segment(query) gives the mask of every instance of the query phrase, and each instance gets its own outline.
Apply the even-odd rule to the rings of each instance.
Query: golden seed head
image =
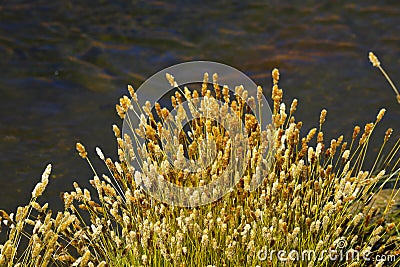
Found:
[[[43,194],[43,193],[45,189],[45,185],[43,183],[39,182],[35,187],[32,192],[32,197],[35,198],[36,198]]]
[[[118,116],[122,119],[124,119],[126,113],[131,106],[131,100],[126,96],[124,96],[120,98],[120,104],[116,104],[116,109]]]
[[[166,73],[166,78],[170,84],[171,86],[176,87],[177,87],[177,83],[175,81],[174,76],[170,75],[172,74]]]
[[[135,92],[132,86],[130,85],[126,86],[128,87],[128,90],[131,95],[132,96]]]
[[[123,109],[120,105],[116,104],[116,109],[118,116],[122,119],[124,119],[125,115],[125,113]]]
[[[344,137],[343,136],[342,134],[341,137],[340,135],[337,141],[337,143],[339,146],[342,142]]]
[[[202,96],[205,96],[206,94],[209,80],[209,76],[207,72],[205,72],[203,77],[202,90]]]
[[[317,130],[316,128],[312,128],[309,132],[306,139],[308,143],[312,138],[313,138],[317,131]]]
[[[257,99],[260,103],[261,102],[263,94],[262,93],[262,87],[261,86],[257,86]]]
[[[192,94],[192,98],[195,99],[197,99],[199,96],[198,92],[196,91],[198,90],[194,90]]]
[[[390,223],[389,225],[388,223],[387,229],[388,231],[392,230],[395,226],[395,223]]]
[[[76,150],[78,151],[79,155],[80,156],[84,159],[88,158],[87,157],[87,153],[84,146],[80,143],[78,143],[80,142],[76,143]]]
[[[229,97],[229,89],[227,85],[225,85],[224,84],[223,89],[222,93],[223,91],[223,96],[225,97]]]
[[[326,116],[327,114],[327,110],[325,109],[323,109],[320,114],[320,125],[322,125],[325,121]]]
[[[48,179],[51,172],[51,164],[48,164],[45,170],[42,175],[41,182],[37,183],[35,187],[32,192],[32,197],[35,198],[36,198],[43,194],[44,190],[45,190],[48,183]]]
[[[218,75],[219,74],[215,73],[213,75],[213,87],[215,91],[216,95],[216,99],[220,99],[221,97],[221,89],[218,83]]]
[[[50,175],[52,167],[51,163],[50,165],[49,163],[46,167],[45,171],[43,173],[41,178],[41,182],[46,185],[48,184],[48,179]]]
[[[39,257],[39,254],[42,249],[42,244],[40,242],[36,242],[38,243],[33,244],[33,247],[31,253],[33,259],[35,259],[38,255]]]
[[[136,102],[138,101],[136,92],[135,92],[134,88],[130,85],[128,85],[128,90],[130,94],[132,99]]]
[[[163,108],[161,111],[162,117],[165,121],[168,117],[170,113],[168,109],[167,108]]]
[[[343,142],[341,149],[341,152],[344,152],[345,151],[347,146],[347,142]]]
[[[182,96],[177,90],[175,93],[175,96],[177,103],[182,104],[183,102]]]
[[[383,117],[386,111],[386,109],[382,108],[379,112],[376,118],[376,123],[378,123]]]
[[[243,101],[247,101],[248,97],[248,91],[246,90],[244,90],[242,95],[242,99]],[[242,88],[243,88],[243,86],[239,86]]]
[[[292,114],[296,111],[298,103],[298,100],[297,99],[293,99],[290,109],[290,114]]]
[[[377,57],[373,52],[369,52],[369,59],[373,66],[376,67],[380,67],[380,62]]]
[[[359,126],[355,126],[353,132],[353,134],[352,139],[355,140],[358,135],[360,131],[360,127]]]
[[[114,124],[112,127],[115,137],[118,138],[120,137],[120,130],[118,126]]]
[[[322,143],[323,141],[323,135],[324,137],[323,132],[319,132],[317,136],[317,141],[318,143]]]
[[[249,106],[252,110],[255,110],[256,106],[256,104],[255,100],[253,96],[251,96],[248,100],[247,102]]]
[[[150,116],[152,107],[150,101],[146,101],[144,106],[142,107],[144,112],[149,116]]]
[[[342,157],[344,161],[345,159],[345,161],[349,158],[350,154],[350,150],[345,150],[343,153]]]
[[[384,141],[387,142],[392,134],[393,133],[393,129],[391,128],[389,128],[386,132],[385,134]]]
[[[162,114],[161,116],[161,106],[157,101],[155,104],[155,109],[157,114],[161,119]],[[171,98],[172,100],[172,95]]]
[[[396,98],[399,104],[400,104],[400,95],[397,95]]]
[[[128,109],[129,109],[131,105],[131,100],[126,96],[122,96],[124,97],[120,98],[120,105],[122,108],[125,113]]]
[[[276,68],[275,67],[272,71],[273,85],[274,83],[274,85],[278,83],[280,74],[279,75],[279,70]]]
[[[364,144],[367,139],[371,133],[374,125],[373,123],[367,123],[365,126],[363,135],[362,136],[360,139],[359,143],[362,144]]]
[[[215,73],[213,75],[213,84],[216,85],[218,84],[218,75],[219,74]]]
[[[171,103],[174,109],[175,108],[177,107],[177,102],[175,96],[171,96]]]

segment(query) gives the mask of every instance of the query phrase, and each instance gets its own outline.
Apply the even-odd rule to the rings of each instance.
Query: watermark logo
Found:
[[[340,238],[334,242],[334,248],[327,249],[318,251],[311,249],[299,251],[300,250],[270,250],[262,249],[257,252],[258,260],[262,262],[267,260],[273,262],[276,260],[279,262],[288,262],[286,261],[295,262],[303,261],[310,262],[321,261],[344,262],[342,261],[350,262],[354,260],[359,261],[361,260],[367,262],[378,262],[382,261],[387,262],[393,262],[397,259],[395,255],[375,255],[368,249],[361,251],[355,249],[347,248],[348,244],[345,238]]]
[[[247,189],[251,191],[255,190],[262,182],[263,173],[268,167],[270,163],[268,156],[269,147],[264,147],[260,144],[255,147],[251,142],[249,134],[256,131],[245,125],[245,118],[234,107],[228,98],[232,98],[240,92],[248,113],[254,115],[260,136],[260,140],[267,136],[266,131],[271,122],[272,114],[265,97],[259,93],[257,86],[247,75],[232,67],[220,63],[204,61],[195,61],[180,64],[167,68],[157,73],[144,82],[136,91],[137,97],[125,116],[122,131],[124,142],[129,142],[130,147],[124,152],[136,181],[144,191],[158,201],[172,205],[184,207],[194,207],[207,204],[219,199],[233,188],[243,176],[250,164],[254,163],[249,162],[256,149],[262,159],[253,168],[257,171],[257,175],[253,175]],[[195,98],[187,97],[187,92],[193,84],[203,84],[203,73],[218,74],[218,88],[225,91],[225,97],[214,97],[206,94]],[[225,164],[223,168],[212,174],[212,179],[206,184],[200,183],[193,186],[182,186],[168,178],[166,173],[171,169],[175,175],[196,176],[201,177],[207,169],[211,174],[218,166],[220,159],[223,152]],[[187,155],[191,151],[182,151],[184,141],[189,142],[191,137],[196,134],[187,125],[200,122],[204,124],[206,129],[204,135],[196,140],[196,157],[190,159]],[[155,119],[156,110],[161,108],[154,103],[159,103],[163,106],[168,106],[166,98],[174,96],[176,91],[182,99],[169,106],[168,111],[163,110],[162,118]],[[227,146],[221,150],[215,139],[209,137],[208,131],[213,131],[214,127],[224,132]],[[148,144],[149,125],[154,129],[163,129],[157,135],[157,151],[150,151]],[[153,159],[155,155],[160,155],[163,160]],[[258,97],[254,102],[249,100],[251,96]],[[172,76],[167,75],[173,75],[177,80],[171,83]],[[168,83],[167,76],[171,79]]]

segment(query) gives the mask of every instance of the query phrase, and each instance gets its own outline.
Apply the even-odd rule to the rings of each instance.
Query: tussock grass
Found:
[[[171,105],[178,105],[185,99],[204,101],[204,97],[215,107],[214,111],[223,113],[227,105],[245,121],[251,148],[246,163],[248,167],[236,186],[219,200],[196,208],[179,207],[163,204],[144,193],[143,186],[152,186],[146,179],[155,174],[160,174],[173,183],[190,187],[211,182],[229,163],[230,137],[221,126],[204,119],[191,123],[191,133],[171,142],[177,146],[176,164],[184,157],[183,148],[187,149],[189,159],[199,160],[199,149],[195,143],[205,138],[216,141],[218,154],[213,169],[203,169],[196,173],[189,173],[169,166],[159,142],[164,137],[162,124],[168,117],[169,111],[156,103],[156,116],[145,107],[138,107],[149,119],[133,126],[135,134],[148,138],[141,154],[132,155],[132,139],[122,137],[119,128],[114,125],[113,130],[117,139],[119,160],[115,162],[104,155],[100,148],[96,148],[97,154],[109,169],[109,173],[100,175],[92,165],[84,146],[78,142],[76,149],[93,170],[92,189],[82,188],[74,182],[75,191],[63,193],[64,211],[54,212],[38,200],[48,182],[51,166],[46,167],[41,180],[33,191],[31,201],[25,206],[20,206],[15,214],[0,211],[4,231],[8,231],[8,240],[0,246],[0,266],[267,266],[354,266],[383,265],[396,266],[400,263],[399,223],[386,220],[399,190],[392,188],[385,207],[375,208],[374,197],[380,193],[386,181],[399,181],[399,157],[400,140],[396,141],[389,155],[383,158],[380,151],[376,156],[377,163],[369,170],[364,169],[364,162],[372,133],[386,112],[383,108],[363,129],[355,125],[353,135],[346,140],[342,135],[332,140],[324,140],[323,127],[328,111],[322,110],[317,127],[310,130],[305,137],[300,136],[301,122],[297,122],[294,116],[298,101],[294,99],[288,110],[282,100],[283,91],[279,87],[279,73],[276,68],[272,73],[273,127],[261,129],[255,117],[246,107],[246,100],[255,106],[259,103],[256,96],[248,96],[246,88],[237,87],[235,96],[231,97],[225,88],[219,88],[215,77],[213,86],[209,86],[206,76],[201,92],[178,88]],[[280,261],[274,251],[280,250],[301,252],[313,249],[316,258]],[[138,103],[133,88],[129,86],[131,98],[123,96],[117,106],[117,113],[124,119],[127,111]],[[361,258],[329,259],[339,253],[341,249],[345,251],[352,249],[359,252]],[[256,191],[249,191],[250,180],[261,177],[264,181]],[[257,168],[263,161],[266,147],[270,148],[267,155],[273,159],[267,168]],[[139,159],[141,169],[133,170],[126,155]],[[393,132],[389,128],[382,140],[382,150]],[[396,258],[386,262],[376,262],[377,255]],[[177,123],[185,117],[179,113],[171,123]],[[20,249],[21,240],[25,240],[29,246]],[[366,261],[361,255],[367,253],[371,261]],[[173,77],[168,75],[169,82],[174,82]],[[212,102],[219,99],[224,105]],[[259,87],[259,98],[263,90]]]

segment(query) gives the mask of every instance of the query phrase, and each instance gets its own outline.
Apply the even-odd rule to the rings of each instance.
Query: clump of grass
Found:
[[[214,168],[191,173],[170,166],[159,140],[170,137],[164,135],[163,123],[169,118],[169,111],[158,104],[154,105],[158,118],[146,107],[138,107],[149,119],[132,126],[135,133],[148,140],[139,154],[134,154],[131,143],[136,141],[120,135],[122,131],[114,124],[113,129],[118,145],[119,160],[115,162],[96,147],[97,154],[109,169],[109,174],[97,175],[83,145],[78,143],[76,148],[80,156],[88,162],[94,173],[91,191],[74,183],[75,191],[63,193],[65,210],[53,215],[47,204],[41,205],[37,200],[47,184],[50,166],[44,173],[41,181],[35,189],[28,205],[18,208],[16,215],[1,211],[0,215],[9,232],[7,241],[1,245],[0,266],[147,266],[276,266],[280,265],[307,266],[331,266],[398,265],[399,261],[400,242],[398,232],[399,222],[389,222],[386,216],[393,207],[398,190],[392,189],[386,208],[379,210],[374,207],[374,196],[380,193],[386,180],[399,180],[399,139],[385,158],[379,151],[374,162],[384,162],[368,170],[364,169],[364,162],[372,132],[385,114],[384,108],[379,112],[374,121],[366,124],[363,131],[358,125],[347,143],[342,136],[329,141],[324,140],[323,126],[328,112],[322,109],[317,127],[312,129],[303,137],[299,134],[303,124],[296,121],[294,115],[297,105],[296,98],[288,110],[282,101],[283,91],[279,87],[279,72],[275,68],[272,73],[273,128],[261,128],[252,112],[248,111],[246,102],[256,106],[262,93],[261,86],[256,97],[248,95],[244,88],[238,87],[235,96],[229,96],[227,88],[219,88],[216,76],[210,89],[206,74],[201,92],[178,89],[172,100],[172,105],[178,105],[185,99],[211,103],[213,111],[225,115],[227,107],[244,120],[251,148],[246,159],[247,169],[232,190],[218,200],[203,206],[192,208],[164,204],[145,194],[143,188],[152,184],[146,179],[156,174],[162,175],[171,183],[193,187],[211,182],[228,164],[230,155],[230,137],[219,124],[214,124],[204,117],[191,123],[191,132],[170,140],[176,151],[177,165],[183,156],[183,147],[187,148],[189,159],[199,160],[200,149],[195,143],[202,139],[213,139],[218,151]],[[301,252],[313,249],[316,258],[278,260],[276,252],[280,250]],[[117,108],[118,114],[124,119],[129,109],[138,104],[136,95],[132,87],[128,87],[132,98],[122,97]],[[348,251],[352,249],[364,255],[367,251],[371,261],[356,257],[338,258],[340,250]],[[267,146],[269,155],[273,160],[267,168],[258,168]],[[262,177],[263,182],[254,192],[249,189],[250,180]],[[141,168],[134,171],[127,157],[139,159]],[[376,261],[378,255],[397,258],[385,263]],[[381,152],[391,135],[393,129],[388,129],[383,139]],[[180,123],[184,115],[180,112],[174,120],[167,123]],[[21,240],[26,241],[28,245],[20,249]],[[174,83],[173,76],[167,76],[169,82]],[[194,108],[191,112],[205,112]],[[215,104],[218,99],[223,104]]]

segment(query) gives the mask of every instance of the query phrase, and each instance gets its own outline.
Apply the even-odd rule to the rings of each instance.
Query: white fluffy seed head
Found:
[[[104,161],[105,159],[105,157],[102,151],[99,147],[96,147],[96,152],[100,159]]]

